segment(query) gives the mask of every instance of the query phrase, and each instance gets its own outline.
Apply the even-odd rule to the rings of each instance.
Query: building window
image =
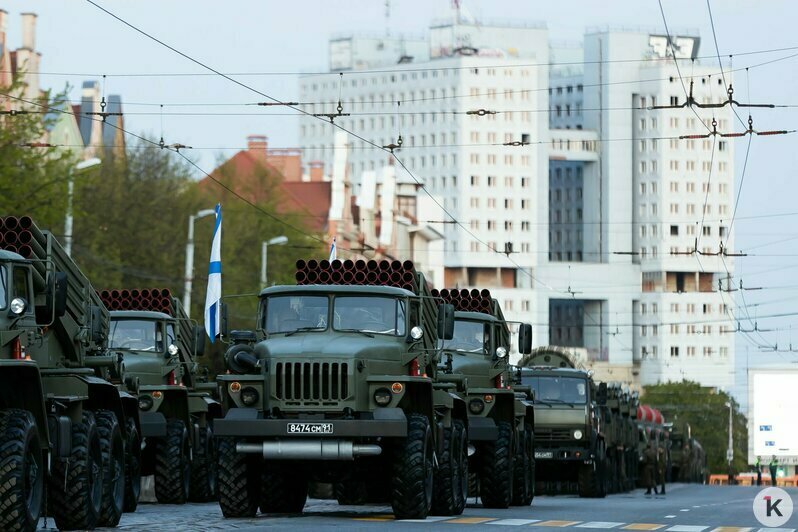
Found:
[[[670,235],[673,236],[678,236],[679,234],[679,230],[678,225],[671,225],[670,228]]]
[[[679,347],[677,346],[672,346],[671,345],[670,350],[671,357],[678,357],[679,355]]]

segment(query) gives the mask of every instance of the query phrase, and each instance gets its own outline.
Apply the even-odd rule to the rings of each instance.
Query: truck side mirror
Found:
[[[530,354],[532,350],[532,326],[526,323],[522,323],[519,328],[518,347],[519,353],[524,354]]]
[[[601,382],[598,387],[597,396],[597,400],[596,402],[600,405],[606,405],[608,392],[607,388],[607,384],[605,382]]]
[[[220,315],[221,319],[220,328],[220,333],[223,338],[227,338],[229,330],[228,317],[228,308],[226,303],[220,302]]]
[[[64,316],[66,312],[67,294],[67,274],[63,272],[55,272],[54,275],[53,300],[53,309],[55,317],[59,318]]]
[[[194,352],[196,357],[203,357],[205,350],[205,333],[204,329],[198,326],[194,326]]]
[[[437,324],[438,334],[438,338],[444,340],[452,340],[454,333],[454,313],[455,315],[454,305],[445,303],[438,305],[438,320]]]

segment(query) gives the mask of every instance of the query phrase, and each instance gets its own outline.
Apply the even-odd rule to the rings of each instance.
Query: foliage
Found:
[[[726,403],[731,403],[733,410],[733,436],[734,452],[733,469],[738,472],[747,470],[747,422],[745,416],[740,412],[739,405],[730,394],[715,388],[703,387],[695,382],[686,380],[682,382],[674,382],[645,386],[641,402],[658,409],[662,412],[666,422],[689,423],[693,437],[699,441],[706,452],[709,470],[713,473],[726,473],[728,469],[726,457],[728,446],[729,424],[729,408]]]
[[[23,144],[42,143],[46,139],[47,131],[59,119],[58,114],[41,114],[47,106],[60,107],[63,96],[51,97],[49,93],[43,93],[40,106],[27,105],[19,99],[23,86],[18,75],[13,84],[0,90],[0,108],[5,108],[4,101],[13,109],[31,111],[26,114],[0,116],[0,214],[28,214],[34,216],[39,224],[48,228],[58,223],[62,224],[66,205],[66,190],[70,173],[77,159],[74,153],[53,147],[30,147]],[[7,98],[1,95],[11,95]]]

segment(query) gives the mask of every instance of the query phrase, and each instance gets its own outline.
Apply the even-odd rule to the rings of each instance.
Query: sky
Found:
[[[272,147],[297,146],[298,122],[294,116],[262,116],[263,108],[225,106],[185,108],[176,103],[255,103],[264,98],[217,76],[176,76],[122,77],[118,74],[208,73],[199,66],[128,28],[84,0],[0,0],[0,8],[10,12],[9,43],[12,49],[20,45],[19,12],[37,12],[37,49],[43,54],[41,71],[72,75],[42,75],[41,86],[59,91],[70,85],[72,99],[79,100],[79,89],[84,79],[105,80],[105,94],[122,94],[127,130],[199,148],[191,152],[200,166],[209,172],[219,158],[245,146],[247,134],[266,134]],[[328,38],[346,33],[423,35],[432,19],[450,16],[450,0],[391,0],[389,18],[383,0],[310,0],[290,2],[271,0],[94,0],[102,6],[181,51],[227,73],[326,71]],[[765,318],[774,314],[795,312],[798,293],[798,207],[794,198],[798,197],[798,134],[754,138],[748,155],[735,225],[737,247],[750,255],[735,259],[736,271],[746,286],[764,289],[744,292],[747,313],[738,311],[742,329],[778,329],[768,332],[737,335],[737,388],[733,390],[744,404],[746,368],[778,363],[798,370],[798,353],[763,353],[755,344],[776,344],[784,350],[792,343],[798,351],[798,316]],[[640,28],[663,34],[663,24],[657,0],[636,0],[543,2],[530,0],[462,0],[470,14],[481,20],[545,22],[553,41],[579,43],[587,27]],[[793,22],[798,19],[798,3],[793,1],[713,0],[712,7],[719,50],[726,65],[729,54],[798,46]],[[798,106],[798,56],[751,70],[748,78],[738,74],[735,85],[737,99]],[[663,0],[663,7],[672,34],[685,27],[698,30],[702,38],[699,56],[715,53],[706,2],[691,0]],[[297,75],[245,76],[233,76],[285,102],[298,96]],[[755,129],[798,129],[798,107],[754,112]],[[798,53],[796,50],[733,59],[734,68]],[[742,176],[747,140],[737,140],[736,169],[738,186]],[[176,116],[168,113],[201,111],[222,114],[213,116]],[[744,304],[739,292],[734,294],[738,305]],[[785,212],[797,215],[761,217]],[[163,120],[158,109],[164,104]]]

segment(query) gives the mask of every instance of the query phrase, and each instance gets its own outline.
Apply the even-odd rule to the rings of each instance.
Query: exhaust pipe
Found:
[[[284,441],[267,441],[259,443],[236,443],[236,452],[244,454],[261,454],[264,459],[275,460],[343,460],[350,461],[359,456],[379,456],[382,452],[382,448],[375,444],[357,444],[350,441],[338,440],[306,439],[307,440]]]

